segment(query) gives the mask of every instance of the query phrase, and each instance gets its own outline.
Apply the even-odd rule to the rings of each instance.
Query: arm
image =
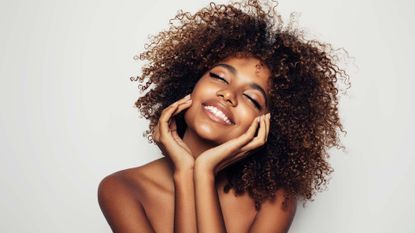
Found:
[[[175,199],[174,227],[174,232],[177,233],[197,233],[196,221],[195,200],[194,190],[193,171],[193,167],[188,169],[176,170],[174,173]]]
[[[253,120],[250,127],[243,135],[208,150],[199,155],[195,162],[195,170],[194,174],[195,186],[196,210],[198,233],[208,233],[212,232],[219,233],[226,233],[226,228],[220,207],[215,185],[215,175],[223,168],[243,158],[253,149],[257,148],[265,143],[268,130],[269,118],[259,117]],[[261,126],[256,137],[255,136],[255,131],[259,124]]]
[[[218,197],[215,186],[215,178],[214,173],[208,172],[203,168],[203,164],[197,163],[195,166],[195,171],[194,175],[195,185],[196,211],[197,221],[198,233],[209,233],[213,232],[218,233],[226,233],[226,229],[223,218],[219,203]]]
[[[176,123],[172,117],[192,105],[191,96],[189,95],[177,101],[167,108],[163,110],[158,123],[154,130],[152,135],[154,140],[163,152],[171,161],[174,168],[174,173],[173,177],[174,181],[175,193],[174,232],[177,233],[197,233],[195,211],[194,192],[193,175],[194,159],[189,148],[178,135]]]
[[[155,232],[148,220],[145,214],[143,207],[138,199],[134,195],[127,183],[120,177],[113,174],[104,178],[99,185],[98,190],[98,199],[100,207],[109,225],[114,233],[132,232],[151,233]]]

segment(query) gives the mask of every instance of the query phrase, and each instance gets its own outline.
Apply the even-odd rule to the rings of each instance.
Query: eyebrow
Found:
[[[252,82],[248,84],[250,87],[257,90],[261,92],[265,99],[266,105],[268,105],[268,98],[265,91],[264,90],[261,86],[256,83]],[[226,69],[231,73],[236,76],[237,76],[237,70],[232,66],[228,64],[222,63],[217,63],[219,64],[215,64],[212,68],[217,67],[215,66],[220,66],[225,68]]]

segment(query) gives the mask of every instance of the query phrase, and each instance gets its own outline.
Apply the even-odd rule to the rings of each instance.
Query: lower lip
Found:
[[[202,106],[203,110],[208,116],[210,119],[218,123],[229,126],[230,124],[227,123],[223,120],[215,115],[208,110],[204,108],[206,107],[204,106]]]

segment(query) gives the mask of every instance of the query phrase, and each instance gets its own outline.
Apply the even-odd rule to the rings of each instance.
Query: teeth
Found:
[[[222,119],[228,124],[232,124],[225,114],[221,111],[215,107],[213,106],[205,106],[205,108],[211,112],[216,116]]]

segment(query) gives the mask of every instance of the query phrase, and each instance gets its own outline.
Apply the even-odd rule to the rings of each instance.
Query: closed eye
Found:
[[[250,96],[246,95],[245,95],[255,106],[257,109],[261,110],[262,108],[260,104],[252,98]]]
[[[209,72],[209,75],[213,78],[221,80],[227,84],[229,84],[228,81],[217,74],[212,72]],[[262,108],[260,104],[248,95],[245,95],[255,106],[257,109],[262,110]]]
[[[209,75],[214,78],[217,79],[219,79],[223,81],[228,84],[230,84],[226,81],[227,80],[223,78],[215,73],[211,72],[209,72]]]

